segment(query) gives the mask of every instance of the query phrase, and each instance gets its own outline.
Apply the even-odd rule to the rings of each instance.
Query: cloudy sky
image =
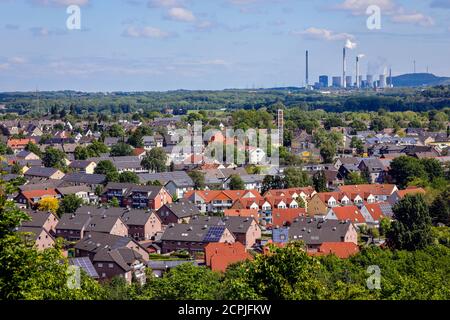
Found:
[[[378,74],[391,67],[394,75],[413,72],[413,60],[417,60],[417,72],[429,71],[438,75],[450,76],[450,0],[0,0],[0,91],[55,90],[70,89],[88,91],[122,91],[243,88],[304,85],[304,50],[310,50],[310,80],[315,82],[320,74],[332,76],[341,74],[342,47],[348,40],[357,47],[349,51],[349,73],[354,74],[354,56],[364,54],[361,65],[363,73]],[[81,30],[67,29],[67,7],[74,4],[81,8]],[[367,7],[377,5],[381,10],[381,29],[370,30],[367,26]]]

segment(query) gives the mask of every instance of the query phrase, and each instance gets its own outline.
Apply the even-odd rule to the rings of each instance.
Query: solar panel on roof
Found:
[[[88,257],[83,257],[79,258],[73,258],[69,260],[70,264],[78,267],[83,269],[90,277],[95,278],[99,278],[99,276],[92,263]]]
[[[225,226],[213,226],[209,228],[204,238],[203,237],[203,241],[208,242],[218,242],[220,239],[225,229]]]

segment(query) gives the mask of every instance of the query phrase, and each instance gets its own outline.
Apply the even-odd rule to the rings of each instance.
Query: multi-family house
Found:
[[[398,190],[397,186],[393,184],[368,184],[364,185],[355,185],[339,186],[338,190],[354,198],[361,197],[365,201],[369,203],[376,202],[386,202],[391,194]],[[363,203],[360,201],[353,201],[356,203]],[[353,195],[357,195],[357,197],[353,197]]]
[[[165,230],[161,237],[161,253],[168,253],[180,250],[185,250],[191,253],[198,253],[203,252],[206,245],[210,243],[235,243],[235,238],[225,225],[212,225],[190,224],[170,224]]]
[[[175,195],[179,199],[183,198],[186,192],[194,190],[194,183],[188,174],[184,171],[173,171],[175,172],[149,173],[138,174],[141,183],[146,184],[149,182],[153,182],[157,181],[166,188],[171,195]]]
[[[51,234],[45,229],[41,227],[19,226],[17,230],[24,241],[34,245],[36,249],[40,251],[53,247],[55,243],[55,240]]]
[[[205,262],[206,266],[210,267],[212,271],[221,272],[225,272],[229,265],[239,262],[249,260],[253,260],[253,256],[247,252],[245,246],[239,242],[233,243],[210,243],[206,245],[204,249],[205,253]]]
[[[30,167],[29,169],[24,172],[25,179],[26,178],[37,178],[45,180],[46,179],[50,179],[59,180],[63,178],[64,177],[64,173],[63,172],[59,170],[54,168],[38,167]]]
[[[75,172],[77,172],[89,174],[94,174],[94,171],[97,165],[95,162],[86,160],[74,160],[76,161],[72,161],[69,165],[69,168],[73,170]]]
[[[128,206],[134,208],[158,210],[160,208],[165,204],[172,202],[172,197],[164,187],[160,186],[144,186],[126,183],[109,183],[105,188],[101,198],[102,202],[106,203],[116,198],[121,206],[126,207]]]
[[[182,198],[180,201],[163,205],[156,213],[161,220],[163,225],[168,225],[172,223],[189,223],[191,218],[200,214],[200,211],[196,205]]]
[[[55,215],[49,212],[36,211],[32,210],[24,210],[31,219],[28,221],[22,221],[21,226],[23,227],[38,228],[42,228],[52,235],[56,233],[56,226],[59,220]]]
[[[60,199],[61,197],[59,193],[54,189],[40,189],[36,190],[24,191],[19,191],[19,193],[14,200],[19,204],[20,204],[30,209],[37,209],[40,201],[45,198],[49,198]]]
[[[387,202],[382,203],[378,203],[366,204],[359,210],[364,217],[368,226],[371,227],[379,227],[381,220],[385,218],[392,219],[393,215],[392,206]]]
[[[366,219],[357,206],[344,206],[342,207],[336,207],[330,208],[326,216],[325,215],[325,219],[330,220],[350,221],[356,226],[362,225],[366,224]]]

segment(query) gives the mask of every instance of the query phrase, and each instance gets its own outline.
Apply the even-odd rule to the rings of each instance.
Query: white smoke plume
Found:
[[[345,48],[350,49],[355,49],[357,47],[357,43],[355,42],[353,42],[349,39],[346,40]]]

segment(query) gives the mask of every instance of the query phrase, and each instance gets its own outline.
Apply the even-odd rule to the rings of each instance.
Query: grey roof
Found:
[[[0,176],[0,179],[3,181],[8,182],[15,179],[20,177],[20,175],[16,174],[4,174]]]
[[[56,227],[56,229],[65,230],[81,230],[87,226],[91,218],[89,215],[79,215],[67,213],[62,215]]]
[[[35,183],[32,183],[36,181],[30,180],[28,184],[20,186],[18,188],[22,191],[43,190],[41,189],[55,189],[63,183],[63,180],[58,180],[51,179],[44,181],[40,181],[40,180]]]
[[[348,221],[328,220],[324,220],[316,218],[302,218],[294,220],[289,229],[289,240],[303,240],[307,245],[314,244],[320,244],[326,242],[342,242],[344,237],[352,223]]]
[[[122,218],[126,225],[131,226],[142,226],[146,224],[150,218],[152,212],[147,211],[143,210],[132,210],[125,212],[125,213]]]
[[[196,261],[184,260],[151,260],[147,262],[147,266],[153,270],[165,270],[174,268],[180,265],[188,263],[193,265],[196,266],[198,265]]]
[[[161,186],[144,186],[135,184],[127,183],[108,183],[108,184],[105,188],[105,194],[109,190],[124,190],[124,194],[127,195],[133,192],[137,192],[148,193],[149,198],[156,197],[159,193],[163,187]]]
[[[179,218],[191,217],[200,214],[198,207],[194,204],[190,202],[183,199],[180,200],[180,201],[168,204],[165,204],[164,207],[168,208],[174,214]]]
[[[73,174],[68,174],[64,176],[62,180],[66,182],[76,183],[87,184],[102,184],[106,181],[106,177],[105,175],[97,174],[75,173],[71,173]]]
[[[221,218],[222,217],[200,216],[196,216],[190,219],[190,224],[208,225],[221,225],[226,226],[228,230],[234,234],[242,233],[246,233],[249,228],[254,220],[253,218],[245,217],[233,216],[229,216]]]
[[[85,206],[81,206],[76,212],[76,214],[88,214],[92,216],[99,216],[120,217],[125,224],[129,226],[131,225],[138,226],[145,225],[153,212],[149,210],[129,209],[125,208],[105,207]]]
[[[82,160],[74,160],[76,161],[72,161],[69,166],[71,168],[80,169],[84,169],[92,163],[94,161]]]
[[[76,214],[88,214],[94,216],[101,216],[105,215],[109,216],[122,217],[126,211],[127,210],[126,208],[106,207],[98,206],[100,207],[92,206],[82,206],[77,209]]]
[[[89,187],[85,186],[69,186],[67,187],[58,187],[57,190],[60,194],[65,195],[75,194],[79,192],[90,192],[91,190]]]
[[[252,175],[249,174],[245,175],[240,175],[240,176],[244,183],[262,183],[265,177],[265,175],[251,174]]]
[[[99,232],[110,233],[112,230],[115,224],[122,218],[119,217],[107,216],[103,215],[105,216],[92,216],[88,223],[86,228],[86,232]]]
[[[119,142],[119,138],[117,137],[106,137],[104,141],[104,144],[108,146],[111,146],[117,144]]]
[[[97,252],[103,249],[116,249],[121,248],[127,246],[131,242],[136,242],[129,237],[123,237],[106,233],[91,232],[75,244],[74,248],[80,250],[91,252]]]
[[[22,227],[37,227],[42,228],[47,221],[53,214],[49,212],[36,211],[28,210],[22,210],[26,212],[31,219],[30,221],[23,221],[22,223]]]
[[[123,255],[125,251],[129,251],[134,252],[134,250],[128,248],[125,248],[121,249],[113,249],[115,250],[107,249],[103,249],[96,253],[93,259],[93,262],[113,262],[117,264],[119,266],[125,271],[129,271],[131,269],[130,264],[128,264]],[[129,257],[132,256],[132,253],[127,256]],[[139,257],[142,258],[142,256]]]
[[[48,178],[60,170],[54,168],[38,167],[31,167],[30,169],[26,171],[24,175],[27,176],[43,177]]]
[[[161,237],[161,241],[167,241],[202,242],[217,242],[220,237],[224,232],[226,230],[225,226],[220,226],[220,230],[215,230],[218,226],[195,224],[170,224],[165,230]],[[213,230],[216,236],[213,241],[208,236]]]
[[[369,172],[379,172],[383,170],[385,168],[382,162],[377,158],[367,158],[362,160],[360,165],[360,167],[362,163],[368,168]]]
[[[26,236],[27,239],[31,239],[34,241],[36,241],[41,234],[43,232],[44,232],[51,238],[53,238],[44,228],[40,227],[26,227],[22,226],[18,228],[17,227],[17,232],[22,233],[28,233],[30,234]]]
[[[184,171],[176,171],[172,172],[152,173],[138,174],[140,182],[145,184],[150,181],[159,181],[162,185],[166,185],[168,182],[172,181],[179,187],[190,187],[194,186],[194,183],[187,173]]]

